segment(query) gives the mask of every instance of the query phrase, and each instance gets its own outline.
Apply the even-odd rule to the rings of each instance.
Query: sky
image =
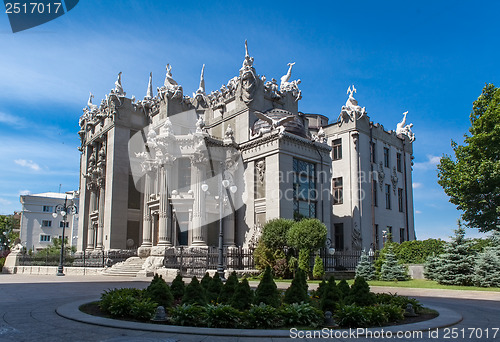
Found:
[[[205,64],[206,92],[217,89],[237,74],[244,56],[244,40],[248,39],[249,49],[258,75],[279,79],[287,70],[287,63],[295,62],[291,78],[301,80],[302,99],[299,104],[299,111],[326,115],[334,122],[347,98],[346,89],[353,83],[358,91],[355,97],[374,122],[381,123],[387,130],[394,129],[406,110],[415,134],[413,175],[415,222],[417,238],[449,238],[460,215],[437,182],[436,166],[442,154],[452,154],[451,140],[461,142],[470,125],[469,118],[473,103],[486,83],[500,84],[500,50],[497,14],[500,10],[500,2],[422,1],[415,2],[395,1],[330,1],[322,3],[283,1],[262,2],[120,1],[89,1],[81,1],[73,10],[50,22],[22,32],[12,33],[6,13],[0,14],[0,214],[8,214],[21,209],[20,194],[76,190],[79,185],[78,121],[91,90],[97,104],[113,88],[118,72],[123,72],[122,83],[127,94],[142,98],[146,93],[149,72],[153,72],[154,89],[163,84],[166,63],[171,63],[173,76],[183,87],[186,95],[198,89],[201,66]],[[482,236],[472,229],[467,233],[471,237]]]

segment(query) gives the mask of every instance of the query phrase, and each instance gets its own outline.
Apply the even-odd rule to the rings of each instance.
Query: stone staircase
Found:
[[[142,268],[145,261],[146,260],[139,257],[131,257],[124,261],[125,262],[120,262],[104,270],[102,274],[108,276],[121,276],[136,277],[139,272],[143,270]]]

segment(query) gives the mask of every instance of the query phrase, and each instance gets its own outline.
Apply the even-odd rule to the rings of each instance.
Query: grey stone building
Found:
[[[287,73],[278,81],[258,75],[247,49],[239,74],[218,90],[206,93],[203,66],[199,88],[191,97],[184,94],[183,89],[174,79],[169,64],[164,83],[154,97],[151,76],[145,98],[139,101],[126,97],[119,74],[114,88],[98,106],[92,103],[92,94],[80,120],[81,154],[80,208],[78,249],[87,251],[131,248],[138,247],[140,257],[160,257],[166,248],[177,246],[217,246],[219,219],[223,220],[225,246],[248,246],[256,241],[261,226],[269,219],[280,217],[289,218],[316,217],[327,226],[330,240],[335,248],[346,250],[376,247],[383,230],[391,226],[393,236],[414,239],[411,175],[412,134],[409,126],[402,126],[401,133],[387,132],[379,125],[373,124],[351,94],[336,123],[329,124],[326,115],[300,113],[298,104],[302,96],[299,88],[300,80],[290,81],[293,64],[289,64]],[[389,200],[404,193],[403,212],[394,209],[381,209],[382,193],[390,185]],[[391,163],[379,169],[379,156],[385,147],[389,148]],[[361,171],[371,172],[361,181]],[[353,196],[353,192],[369,194],[363,197]],[[396,229],[404,229],[400,236]],[[370,155],[376,151],[376,160]]]

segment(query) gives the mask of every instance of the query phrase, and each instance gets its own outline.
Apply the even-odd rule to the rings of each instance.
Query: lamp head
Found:
[[[53,213],[52,214],[53,218],[57,218],[57,213],[55,212]]]

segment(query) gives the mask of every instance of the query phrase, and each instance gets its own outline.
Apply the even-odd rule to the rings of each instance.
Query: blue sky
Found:
[[[197,90],[201,65],[206,63],[205,74],[207,91],[215,89],[237,74],[244,55],[243,42],[247,38],[257,73],[278,79],[287,71],[287,62],[296,62],[292,77],[301,79],[302,100],[299,105],[300,111],[327,115],[333,121],[346,101],[346,88],[355,83],[359,105],[365,106],[371,119],[393,130],[406,110],[417,139],[414,148],[415,223],[418,238],[438,237],[445,238],[451,235],[459,215],[436,181],[436,164],[443,153],[451,154],[450,139],[461,141],[469,126],[469,115],[472,105],[486,82],[500,85],[500,52],[498,19],[500,3],[494,1],[474,4],[455,1],[421,1],[417,2],[389,1],[332,1],[316,4],[304,2],[236,2],[81,1],[74,9],[56,20],[29,30],[12,34],[5,12],[0,17],[0,215],[20,210],[19,195],[26,192],[66,191],[78,188],[79,158],[78,119],[91,91],[95,94],[95,104],[113,87],[118,72],[123,71],[122,82],[126,93],[141,98],[145,95],[149,72],[153,72],[154,88],[163,84],[166,63],[173,65],[173,75],[188,95]]]

